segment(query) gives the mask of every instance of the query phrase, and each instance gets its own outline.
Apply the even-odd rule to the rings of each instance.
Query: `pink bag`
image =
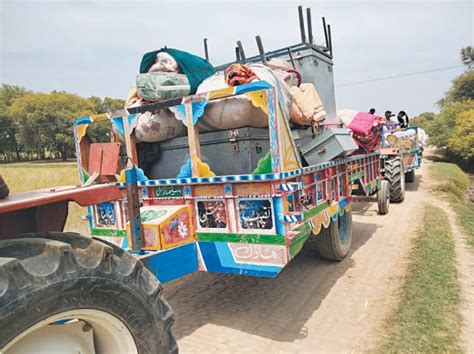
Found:
[[[359,112],[352,120],[349,125],[348,128],[353,131],[354,134],[364,136],[370,135],[373,132],[373,128],[377,126],[379,121],[377,117],[369,113]]]
[[[347,128],[349,128],[353,133],[353,137],[355,142],[367,153],[378,149],[380,143],[381,137],[380,133],[381,127],[381,121],[380,117],[372,115],[373,114],[363,112],[359,112],[353,119]]]

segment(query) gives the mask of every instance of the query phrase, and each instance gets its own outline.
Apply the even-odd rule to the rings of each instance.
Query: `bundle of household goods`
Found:
[[[276,88],[280,109],[288,121],[300,126],[316,126],[325,119],[326,115],[323,105],[314,85],[302,83],[299,72],[290,67],[286,61],[277,59],[269,61],[268,65],[254,64],[232,64],[223,72],[214,73],[212,65],[200,57],[175,49],[166,48],[144,54],[140,67],[140,72],[126,102],[126,109],[164,100],[181,97],[191,94],[199,94],[257,81],[265,81]],[[259,107],[254,106],[247,96],[241,95],[209,101],[198,123],[199,132],[206,132],[251,127],[261,128],[269,126],[266,113]],[[152,113],[148,112],[140,114],[133,129],[138,142],[162,142],[172,138],[186,135],[186,130],[179,107],[172,107]]]
[[[348,109],[344,109],[337,112],[343,126],[349,129],[352,133],[352,137],[359,148],[359,150],[355,153],[367,153],[375,151],[380,148],[381,140],[381,134],[383,126],[383,122],[381,117],[372,114]]]
[[[126,101],[125,108],[130,108],[164,100],[181,97],[195,93],[198,87],[205,79],[214,74],[214,67],[203,59],[192,54],[180,50],[169,48],[162,49],[149,52],[143,56],[140,66],[140,71]],[[176,118],[176,113],[171,109],[163,109],[156,112],[146,112],[139,115],[133,127],[138,142],[155,142],[167,140],[177,136],[186,135],[186,130],[184,124]]]

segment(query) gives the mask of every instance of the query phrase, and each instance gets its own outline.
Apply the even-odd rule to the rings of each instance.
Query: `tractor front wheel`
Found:
[[[41,353],[66,352],[97,353],[164,353],[177,352],[177,345],[170,331],[173,320],[173,312],[162,296],[162,288],[158,281],[142,264],[138,259],[117,247],[72,233],[47,232],[23,235],[0,242],[0,352],[7,354],[18,353]]]
[[[387,180],[383,180],[382,179],[380,188],[377,192],[378,209],[378,213],[382,215],[386,215],[389,211],[390,199],[390,188],[389,183]]]
[[[405,195],[405,175],[402,161],[400,157],[396,156],[385,160],[384,167],[385,172],[383,177],[389,182],[390,190],[390,202],[403,202]]]

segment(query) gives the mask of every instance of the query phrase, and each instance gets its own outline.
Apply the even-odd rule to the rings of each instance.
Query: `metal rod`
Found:
[[[236,62],[240,63],[241,61],[240,52],[238,47],[235,47]]]
[[[329,50],[332,57],[333,55],[333,49],[332,42],[331,31],[331,27],[328,23],[328,32],[329,46]]]
[[[240,40],[236,42],[238,43],[237,44],[240,54],[240,56],[243,62],[247,61],[246,60],[246,58],[242,43]]]
[[[204,38],[204,45],[205,57],[208,62],[209,60],[209,56],[208,49],[207,38]]]
[[[324,31],[326,46],[327,49],[329,49],[329,42],[327,28],[326,24],[325,17],[322,17],[322,19]]]
[[[312,27],[311,10],[309,7],[306,10],[307,19],[308,37],[309,37],[308,39],[310,44],[314,44],[313,38]]]
[[[306,39],[304,22],[303,13],[303,9],[301,5],[298,7],[299,20],[301,37],[302,43],[306,43],[307,42]]]
[[[267,60],[265,55],[265,51],[264,50],[262,41],[260,36],[258,35],[254,38],[256,38],[256,40],[260,56],[261,56],[262,63],[266,65],[267,64]]]
[[[292,52],[290,47],[287,48],[289,57],[293,67],[293,69],[296,69],[296,67],[293,56]]]

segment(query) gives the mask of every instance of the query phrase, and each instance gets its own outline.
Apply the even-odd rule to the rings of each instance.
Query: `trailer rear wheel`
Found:
[[[411,171],[405,173],[405,181],[408,183],[413,183],[415,180],[415,170],[412,169]]]
[[[170,331],[173,320],[172,310],[161,294],[162,288],[158,281],[136,258],[117,247],[72,233],[60,233],[27,234],[0,242],[0,348],[0,352],[10,353],[25,352],[45,353],[58,351],[58,344],[86,353],[162,353],[177,352],[176,343]],[[93,343],[87,343],[87,331]]]
[[[386,180],[382,180],[381,183],[380,190],[377,191],[378,211],[379,214],[384,215],[388,213],[389,212],[390,198],[389,182]]]
[[[401,202],[404,200],[405,192],[405,177],[402,160],[399,156],[396,156],[385,160],[384,168],[385,170],[384,176],[386,180],[388,180],[390,187],[390,202]]]
[[[331,221],[328,229],[322,228],[320,234],[316,236],[316,242],[320,253],[323,258],[334,261],[341,261],[349,252],[352,241],[352,211],[346,211],[341,217],[339,214],[337,221]]]

